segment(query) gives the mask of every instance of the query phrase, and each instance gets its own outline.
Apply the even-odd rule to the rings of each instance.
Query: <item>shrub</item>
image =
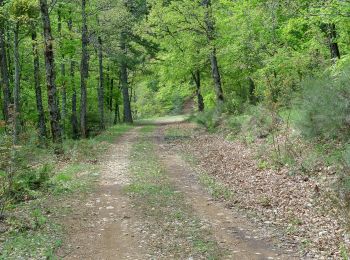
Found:
[[[14,176],[12,186],[10,190],[11,197],[16,201],[20,201],[37,197],[38,193],[37,191],[45,189],[52,173],[53,169],[52,165],[45,164],[37,169],[25,168],[18,170]]]
[[[244,133],[248,133],[248,132],[252,133],[255,137],[261,138],[265,138],[266,137],[273,131],[275,127],[274,122],[271,111],[270,111],[263,105],[259,105],[255,107],[251,107],[248,112],[247,110],[248,115],[250,115],[250,119],[248,120],[246,119],[244,124],[242,126],[242,132]]]
[[[220,113],[215,109],[209,109],[205,111],[197,114],[194,119],[196,123],[200,124],[204,126],[209,130],[212,131],[219,125],[220,121]]]
[[[298,124],[303,134],[308,137],[318,137],[325,140],[335,139],[344,140],[348,140],[350,133],[350,86],[349,82],[350,78],[349,74],[350,70],[348,69],[335,76],[327,75],[322,78],[309,80],[303,83],[303,93],[300,105],[301,116]]]

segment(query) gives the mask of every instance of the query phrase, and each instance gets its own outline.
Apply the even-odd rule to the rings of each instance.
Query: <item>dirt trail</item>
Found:
[[[229,250],[232,254],[226,257],[229,259],[298,259],[290,254],[286,254],[279,251],[273,244],[272,237],[266,237],[266,232],[255,226],[246,219],[239,215],[231,209],[229,209],[222,203],[213,200],[206,190],[199,184],[198,177],[191,168],[192,168],[180,155],[169,150],[169,146],[165,143],[164,136],[158,131],[155,137],[158,145],[158,153],[164,166],[172,181],[177,188],[184,193],[187,200],[191,205],[198,216],[208,224],[216,239],[222,247]]]
[[[69,239],[59,251],[60,256],[65,259],[134,259],[156,259],[147,254],[151,252],[147,245],[147,241],[141,240],[145,238],[143,227],[145,223],[137,212],[130,199],[123,190],[130,182],[129,178],[130,156],[131,148],[140,138],[139,127],[122,136],[107,153],[106,157],[101,166],[101,176],[97,190],[81,201],[71,206],[74,213],[64,220],[69,234]],[[156,146],[156,150],[161,163],[165,168],[172,183],[185,197],[187,202],[193,210],[193,214],[202,220],[208,229],[212,231],[214,237],[221,247],[229,251],[224,259],[294,259],[293,257],[282,253],[272,246],[273,240],[261,235],[262,231],[230,209],[226,208],[224,204],[213,200],[210,196],[198,182],[196,175],[189,165],[177,154],[168,147],[161,132],[161,126],[157,126],[156,136],[148,136]],[[173,234],[164,234],[170,238]]]
[[[123,187],[129,184],[128,174],[130,150],[138,135],[137,128],[121,137],[111,148],[107,153],[106,157],[101,166],[101,173],[100,182],[95,193],[91,194],[80,209],[75,206],[73,210],[76,211],[73,217],[66,219],[66,225],[70,236],[68,241],[60,253],[66,259],[144,259],[142,247],[137,239],[139,231],[139,220],[136,219],[132,205],[128,197],[122,191]]]

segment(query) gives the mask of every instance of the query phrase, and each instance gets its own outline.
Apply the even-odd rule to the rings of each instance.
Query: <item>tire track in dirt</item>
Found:
[[[197,216],[207,223],[217,241],[222,247],[229,250],[230,254],[226,259],[247,259],[251,260],[258,259],[299,259],[291,254],[287,254],[279,251],[273,244],[272,238],[266,241],[266,236],[263,240],[256,235],[261,231],[246,219],[240,216],[232,210],[227,208],[221,203],[217,201],[213,201],[209,194],[199,183],[196,175],[189,164],[178,154],[172,151],[166,143],[163,133],[159,128],[154,137],[157,145],[158,155],[170,178],[173,183],[180,191],[184,193],[188,202],[193,208]]]
[[[65,259],[92,259],[96,260],[103,259],[110,260],[135,259],[145,259],[142,246],[138,241],[139,233],[141,229],[141,221],[137,219],[131,202],[127,195],[123,192],[123,188],[129,184],[128,172],[130,163],[129,158],[132,145],[138,137],[138,129],[136,128],[122,136],[110,147],[101,163],[100,172],[100,182],[94,193],[88,195],[88,198],[79,204],[72,207],[74,215],[65,219],[65,224],[68,234],[68,240],[62,248],[59,253]]]

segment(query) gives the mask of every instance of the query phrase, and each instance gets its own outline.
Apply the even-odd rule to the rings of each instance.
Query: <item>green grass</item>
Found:
[[[71,208],[65,206],[69,205],[70,197],[77,194],[83,196],[92,189],[99,175],[96,161],[110,145],[117,138],[133,127],[126,125],[118,125],[107,130],[99,136],[85,140],[65,140],[64,145],[65,155],[57,160],[50,148],[46,149],[29,146],[23,146],[18,154],[22,166],[18,168],[16,173],[19,177],[17,186],[21,189],[21,197],[33,199],[25,202],[19,201],[8,205],[5,212],[8,216],[6,222],[7,231],[0,234],[0,259],[58,259],[55,255],[55,251],[60,245],[64,236],[62,228],[57,222],[61,215],[71,213]],[[63,165],[60,160],[64,160]]]
[[[107,129],[104,133],[95,137],[94,139],[99,142],[104,142],[113,143],[117,137],[118,137],[126,132],[132,128],[133,126],[126,124],[120,124],[122,125],[117,125]]]
[[[159,117],[155,117],[144,119],[136,120],[135,123],[139,125],[147,125],[158,124],[177,123],[189,120],[190,115],[178,115],[176,116],[171,116]]]
[[[0,258],[1,260],[20,259],[54,259],[54,252],[61,244],[61,239],[58,234],[58,237],[50,235],[51,232],[57,234],[60,232],[57,228],[51,227],[50,230],[46,229],[42,231],[27,232],[22,232],[19,234],[10,234],[8,239],[2,246]]]
[[[164,134],[166,140],[172,140],[185,139],[190,138],[191,134],[192,136],[192,131],[193,130],[184,128],[178,127],[173,127],[166,129],[166,130]]]
[[[52,194],[57,195],[64,193],[86,192],[90,189],[93,184],[94,180],[99,176],[97,167],[89,164],[74,163],[67,166],[61,171],[54,175],[50,182]]]
[[[183,194],[177,190],[170,181],[165,170],[160,163],[156,153],[154,145],[150,137],[152,133],[149,128],[139,130],[143,135],[139,142],[134,144],[131,157],[131,163],[132,183],[125,190],[131,197],[143,218],[149,223],[151,232],[156,234],[155,240],[150,245],[154,250],[162,248],[162,252],[176,259],[186,259],[190,257],[198,257],[208,259],[218,259],[225,253],[215,241],[208,230],[203,229],[201,221],[196,217],[192,215],[192,209],[186,202]]]
[[[204,186],[215,199],[220,199],[231,200],[233,197],[234,193],[230,190],[224,185],[218,182],[216,179],[209,175],[204,173],[201,173],[199,176],[200,183]]]
[[[153,125],[146,125],[144,126],[140,129],[141,134],[142,133],[150,133],[154,132],[155,128],[155,126]]]

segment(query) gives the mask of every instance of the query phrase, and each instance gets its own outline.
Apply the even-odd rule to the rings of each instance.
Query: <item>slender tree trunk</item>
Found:
[[[129,92],[128,79],[128,70],[127,66],[126,57],[127,52],[125,35],[126,34],[122,33],[121,38],[121,50],[123,51],[124,55],[124,56],[121,62],[120,69],[120,77],[122,89],[123,98],[124,110],[124,122],[129,123],[133,123],[130,100]]]
[[[51,130],[53,142],[60,145],[62,142],[61,130],[60,125],[60,115],[59,108],[57,102],[57,90],[55,82],[54,56],[51,29],[50,19],[48,9],[47,0],[40,0],[40,7],[43,24],[44,36],[44,42],[45,48],[44,52],[45,54],[46,76],[47,86],[48,100],[48,104],[50,115],[50,120]],[[61,152],[61,147],[58,147],[58,152]]]
[[[212,76],[214,83],[215,91],[217,99],[217,101],[219,105],[223,103],[224,99],[223,91],[222,88],[221,77],[216,54],[216,49],[214,46],[213,48],[210,55],[211,66],[212,72]]]
[[[200,72],[198,68],[196,71],[196,73],[193,73],[192,76],[195,82],[196,86],[196,93],[198,105],[198,111],[200,112],[204,111],[205,106],[204,103],[203,97],[201,93],[201,81]]]
[[[106,78],[108,85],[109,93],[108,102],[109,110],[112,111],[113,111],[113,93],[114,89],[113,89],[114,87],[112,83],[113,79],[110,79],[110,70],[108,66],[107,76],[107,80]]]
[[[66,109],[67,99],[66,84],[65,75],[66,77],[66,72],[64,60],[65,57],[63,53],[63,49],[61,48],[62,55],[61,58],[62,58],[61,65],[61,94],[62,98],[61,111],[61,123],[62,133],[63,139],[65,136],[65,129]],[[60,5],[57,12],[58,18],[58,31],[60,38],[61,42],[62,40],[62,20],[61,11],[61,7]]]
[[[6,47],[5,36],[5,26],[1,21],[0,26],[0,67],[2,80],[1,82],[3,94],[3,102],[2,107],[5,121],[8,121],[9,117],[9,108],[11,96],[10,91],[10,86],[8,70],[7,57]],[[0,6],[4,5],[3,4],[3,0],[0,0]]]
[[[8,72],[10,85],[10,87],[12,82],[13,84],[14,76],[14,69],[12,65],[12,59],[11,59],[13,56],[11,52],[12,47],[11,44],[11,30],[9,24],[5,30],[6,32],[7,30],[7,38],[5,42],[7,43],[6,46],[7,52],[7,56]],[[11,95],[11,89],[10,92],[10,96],[12,99]],[[11,100],[10,104],[11,103],[13,103],[13,100]],[[5,39],[5,36],[4,37]]]
[[[65,134],[66,130],[65,132],[66,127],[65,124],[67,105],[67,99],[66,82],[65,77],[66,75],[65,64],[63,61],[61,64],[61,65],[62,86],[61,90],[62,100],[62,109],[61,113],[62,135],[64,139]],[[64,59],[64,56],[61,58]]]
[[[114,121],[114,125],[118,124],[120,121],[120,112],[119,105],[117,102],[115,105],[115,114]]]
[[[115,126],[118,123],[120,123],[120,112],[119,103],[118,96],[116,96],[115,99],[115,113],[114,122],[113,122]],[[114,84],[114,80],[112,77],[111,82],[111,86],[113,89]],[[118,94],[119,96],[119,93]]]
[[[73,139],[78,139],[79,135],[78,117],[77,114],[77,97],[76,86],[74,78],[75,70],[75,63],[72,59],[71,62],[71,66],[70,71],[72,90],[73,90],[72,97],[72,114],[71,119],[72,129],[72,133]]]
[[[87,27],[86,6],[86,0],[82,0],[82,47],[81,70],[81,90],[80,113],[80,120],[81,134],[84,139],[88,136],[87,129],[87,90],[88,66],[88,52],[87,48],[88,44],[88,31]]]
[[[120,123],[120,111],[118,102],[116,102],[115,105],[115,112],[114,123],[113,121],[114,125],[115,125],[119,123]]]
[[[115,98],[115,113],[113,123],[114,125],[117,124],[117,108],[118,104],[117,95]],[[114,86],[113,87],[114,83],[114,79],[112,77],[110,81],[111,86],[109,87],[113,88]],[[118,109],[119,111],[119,106]]]
[[[2,87],[2,82],[1,73],[0,75],[0,104],[3,104],[2,91],[1,93]],[[2,120],[5,121],[5,116],[6,118],[5,114],[5,111],[3,105],[1,110],[2,116]],[[1,52],[0,54],[0,60],[1,58]]]
[[[14,60],[15,68],[14,89],[14,134],[13,132],[14,143],[17,144],[19,140],[20,128],[21,127],[20,120],[20,89],[20,67],[19,46],[19,26],[18,21],[15,26],[14,33]]]
[[[224,98],[220,72],[217,59],[216,51],[216,47],[214,42],[216,33],[215,30],[214,21],[212,15],[212,11],[211,0],[203,0],[202,4],[206,9],[205,20],[207,35],[207,39],[210,46],[211,47],[210,58],[212,76],[214,83],[214,87],[218,104],[219,105],[223,104]]]
[[[72,135],[73,139],[78,139],[79,135],[78,117],[77,114],[77,94],[75,80],[75,63],[72,56],[71,56],[70,61],[70,75],[72,90],[72,97],[71,101],[72,107],[71,115]],[[68,23],[68,28],[71,33],[73,29],[73,25],[72,14],[70,11],[70,17]]]
[[[101,37],[98,37],[98,46],[99,66],[99,79],[98,98],[99,117],[100,123],[100,130],[101,130],[105,129],[104,118],[104,85],[103,66],[103,48],[102,41]]]
[[[249,87],[249,102],[253,105],[255,105],[257,103],[257,99],[255,93],[255,84],[254,80],[250,77],[248,77]]]
[[[36,99],[36,103],[38,114],[38,132],[40,144],[42,145],[45,143],[47,136],[46,128],[45,117],[44,109],[42,101],[42,94],[40,82],[40,65],[38,48],[37,39],[37,33],[34,25],[32,28],[32,38],[33,54],[34,76],[34,82]]]
[[[329,46],[331,54],[331,58],[335,60],[336,59],[340,59],[341,57],[338,43],[336,41],[337,37],[337,33],[335,24],[333,23],[329,24],[327,24],[328,30],[328,36]]]

